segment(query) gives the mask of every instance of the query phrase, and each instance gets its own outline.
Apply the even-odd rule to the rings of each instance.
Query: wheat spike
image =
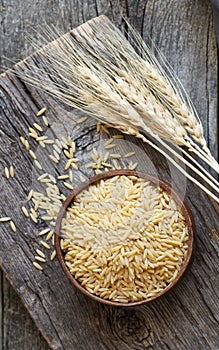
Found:
[[[197,180],[186,172],[178,163],[173,160],[172,154],[189,167],[215,191],[219,192],[218,182],[192,157],[193,153],[203,160],[219,174],[219,165],[213,157],[208,149],[204,138],[202,125],[192,104],[178,80],[168,67],[164,69],[140,37],[129,24],[128,28],[137,50],[126,40],[122,33],[111,24],[99,23],[98,28],[91,22],[89,26],[84,27],[86,41],[81,32],[73,32],[64,35],[41,50],[41,54],[44,58],[47,66],[46,72],[33,64],[29,73],[16,73],[29,83],[39,87],[68,105],[80,110],[104,123],[109,124],[123,132],[134,135],[141,138],[166,157],[184,174],[218,202],[219,198]],[[181,147],[186,158],[182,157],[178,151]],[[153,137],[151,142],[146,135]],[[161,148],[161,144],[165,148],[165,152]],[[137,53],[142,51],[142,57]]]

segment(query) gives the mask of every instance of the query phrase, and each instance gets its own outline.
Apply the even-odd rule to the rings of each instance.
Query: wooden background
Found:
[[[188,182],[186,198],[195,216],[198,233],[197,251],[194,263],[185,280],[170,294],[161,300],[146,307],[128,310],[110,308],[99,305],[74,292],[64,277],[56,262],[50,266],[45,278],[34,275],[40,286],[40,291],[30,279],[25,286],[24,280],[29,275],[18,264],[24,256],[16,256],[19,249],[12,251],[14,242],[2,243],[0,249],[0,262],[8,278],[20,295],[9,285],[2,271],[0,281],[0,350],[24,350],[64,349],[68,350],[111,349],[138,350],[143,349],[218,350],[218,322],[219,318],[218,303],[218,230],[219,224],[217,207],[193,185]],[[1,1],[0,36],[0,47],[1,65],[10,65],[3,56],[17,62],[32,52],[28,42],[24,37],[24,31],[32,31],[31,27],[40,27],[36,30],[43,31],[44,23],[54,24],[65,32],[89,19],[101,14],[105,14],[123,29],[122,16],[126,15],[143,36],[151,36],[176,71],[194,102],[204,125],[206,138],[213,153],[217,156],[217,55],[211,8],[208,1],[182,0],[115,1],[38,0],[9,0]],[[19,114],[18,104],[27,115],[46,103],[49,107],[49,117],[53,117],[54,112],[62,114],[65,110],[43,94],[30,90],[26,101],[20,98],[26,94],[19,91],[20,85],[4,78],[0,84],[1,102],[4,107],[0,126],[1,132],[0,158],[1,174],[6,163],[6,153],[10,151],[10,145],[16,147],[17,137],[15,130],[11,126],[10,120]],[[10,206],[10,202],[4,190],[4,179],[1,179],[1,216]],[[60,292],[55,295],[55,288],[50,290],[50,274],[57,274],[54,281],[59,289],[66,285],[67,297]],[[50,345],[45,341],[24,307],[24,302],[31,315]],[[90,124],[90,146],[96,140],[94,130]],[[17,182],[11,193],[14,201],[20,198],[12,195],[21,182]],[[7,233],[0,227],[1,239],[7,238]],[[144,146],[156,162],[157,155]],[[50,302],[55,299],[55,304],[44,305],[44,299]],[[62,309],[60,304],[63,299],[66,304]],[[11,159],[16,162],[15,152]],[[26,182],[31,174],[27,171]],[[66,315],[64,311],[69,311],[72,315]],[[13,101],[15,95],[19,103]],[[80,136],[85,131],[78,130]],[[19,245],[18,237],[15,244]]]

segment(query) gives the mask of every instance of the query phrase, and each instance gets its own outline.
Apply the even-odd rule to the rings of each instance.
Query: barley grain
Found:
[[[9,170],[6,166],[4,169],[5,176],[8,180],[10,176]]]
[[[61,148],[56,144],[54,144],[53,147],[55,151],[59,154],[62,152],[62,148]]]
[[[41,180],[46,178],[48,175],[48,173],[45,173],[41,175],[37,178],[38,181],[42,181]]]
[[[114,139],[112,138],[108,139],[104,144],[104,147],[108,146],[108,145],[113,143]]]
[[[121,156],[120,154],[110,154],[110,157],[114,159],[118,159],[122,157]]]
[[[34,162],[35,167],[39,169],[40,170],[42,170],[42,167],[38,160],[35,159]]]
[[[10,224],[10,226],[13,232],[16,232],[16,228],[15,224],[11,219]]]
[[[130,162],[128,166],[129,169],[132,170],[136,169],[136,168],[138,165],[137,161],[136,163]]]
[[[43,247],[49,250],[50,248],[49,244],[44,241],[41,240],[40,243]]]
[[[82,117],[78,119],[77,122],[78,124],[82,123],[86,121],[88,117]]]
[[[50,260],[53,261],[55,259],[56,255],[56,251],[54,250],[51,255]]]
[[[46,117],[44,115],[42,118],[44,125],[48,127],[49,125],[49,123]]]
[[[65,174],[67,175],[62,175],[58,176],[58,178],[56,179],[60,180],[64,180],[69,178],[69,175]]]
[[[0,223],[7,222],[11,220],[11,217],[1,217],[0,219]]]
[[[47,235],[46,237],[46,241],[48,241],[53,237],[54,233],[54,231],[50,231]]]
[[[25,144],[24,144],[27,151],[29,151],[30,147],[28,140],[25,140]]]
[[[69,178],[70,182],[73,182],[73,174],[72,170],[69,170]]]
[[[113,159],[112,161],[113,165],[114,166],[116,170],[120,170],[121,168],[121,167],[117,159]]]
[[[101,123],[99,122],[98,121],[96,129],[97,133],[99,133],[101,129]]]
[[[21,209],[23,213],[26,217],[29,217],[29,214],[26,208],[27,207],[22,206]]]
[[[27,198],[29,202],[32,198],[33,194],[34,193],[32,189],[31,189],[29,193]]]
[[[54,157],[58,160],[59,163],[60,157],[60,156],[58,152],[55,151],[57,150],[53,150]]]
[[[40,256],[35,256],[35,260],[45,263],[46,261],[46,259]]]
[[[39,270],[43,270],[42,266],[38,263],[34,261],[33,263],[32,261],[33,266],[37,269]]]
[[[80,181],[83,182],[87,180],[81,175],[80,176]]]
[[[58,139],[55,140],[55,141],[58,147],[61,149],[63,148],[62,145],[61,141]]]
[[[44,113],[45,115],[46,110],[45,106],[44,108],[40,109],[37,114],[37,117],[39,117],[43,115]]]
[[[72,185],[70,183],[64,182],[63,183],[64,185],[67,189],[72,190],[74,189]]]
[[[37,133],[29,132],[29,136],[34,139],[37,139],[38,138],[38,134]]]
[[[44,141],[39,141],[39,145],[43,148],[47,147],[46,146]]]
[[[115,147],[117,145],[115,144],[109,144],[105,146],[104,145],[105,149],[111,149]]]
[[[30,149],[29,152],[30,155],[35,161],[37,158],[34,152]]]
[[[38,256],[40,256],[45,259],[46,258],[45,254],[41,251],[42,250],[36,249],[36,254],[37,252]]]
[[[33,222],[37,224],[38,222],[36,215],[35,217],[31,212],[30,214],[30,218],[31,218]]]
[[[37,123],[33,123],[34,128],[38,131],[40,132],[44,132],[43,131],[42,127],[38,124]]]
[[[59,159],[58,159],[53,155],[49,155],[49,157],[54,163],[58,164],[59,163]]]
[[[51,230],[48,228],[45,229],[39,232],[39,236],[41,236],[46,234]],[[39,253],[38,252],[38,254],[39,254]]]
[[[122,139],[125,137],[121,134],[115,134],[117,135],[113,135],[112,138],[115,139]]]
[[[45,144],[49,144],[50,145],[54,144],[55,141],[51,139],[48,139],[44,141]]]
[[[65,166],[65,170],[67,170],[71,167],[73,160],[71,159],[69,159]]]
[[[131,157],[131,156],[135,155],[135,152],[129,152],[125,154],[124,157],[125,158]]]
[[[14,168],[12,164],[9,169],[10,176],[13,178],[14,176]]]

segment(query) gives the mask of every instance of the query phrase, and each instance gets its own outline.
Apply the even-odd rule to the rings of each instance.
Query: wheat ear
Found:
[[[203,134],[203,129],[190,100],[178,83],[174,86],[175,77],[172,82],[154,56],[135,33],[134,38],[143,53],[143,58],[139,55],[121,33],[112,25],[99,24],[98,29],[91,24],[84,29],[84,35],[77,33],[65,34],[54,42],[41,49],[41,56],[45,59],[46,69],[40,69],[35,65],[33,60],[30,66],[30,70],[26,72],[15,72],[29,83],[46,91],[68,105],[81,110],[101,121],[140,138],[162,154],[168,159],[187,177],[218,202],[219,200],[212,192],[196,179],[185,172],[183,168],[168,155],[167,151],[173,154],[181,161],[189,167],[216,191],[219,192],[218,183],[200,164],[197,168],[192,163],[197,164],[196,160],[192,158],[189,152],[196,154],[219,173],[219,166],[208,150]],[[144,136],[142,132],[149,134],[164,147],[165,151]],[[183,158],[174,148],[184,147],[183,152],[188,158]]]

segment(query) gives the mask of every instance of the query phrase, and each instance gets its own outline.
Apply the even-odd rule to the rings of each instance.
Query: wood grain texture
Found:
[[[92,350],[97,349],[142,349],[218,350],[218,266],[215,262],[218,258],[218,208],[202,193],[190,183],[186,184],[187,194],[186,198],[195,217],[198,230],[198,241],[195,261],[185,280],[169,295],[150,305],[130,310],[109,308],[95,303],[81,295],[69,284],[56,261],[48,264],[43,273],[34,270],[31,264],[35,249],[39,244],[36,235],[38,228],[24,219],[20,212],[20,206],[24,201],[29,189],[35,182],[36,174],[32,167],[32,162],[18,142],[19,134],[26,134],[27,127],[36,120],[35,113],[45,104],[48,109],[48,118],[55,131],[59,130],[60,122],[73,130],[72,136],[76,139],[79,156],[84,158],[85,163],[93,146],[99,144],[99,137],[95,130],[95,122],[90,120],[84,125],[75,125],[78,116],[44,94],[23,84],[8,74],[0,80],[1,111],[0,122],[1,127],[0,134],[1,169],[12,162],[15,164],[16,178],[9,182],[2,178],[0,185],[2,206],[0,216],[12,212],[19,231],[14,235],[5,227],[0,227],[2,238],[0,249],[0,263],[31,315],[52,349]],[[57,24],[64,32],[99,14],[106,14],[119,26],[123,28],[121,16],[125,14],[129,16],[132,24],[146,37],[148,33],[166,56],[178,74],[193,100],[205,127],[206,136],[213,153],[217,155],[217,120],[216,116],[217,100],[217,69],[216,46],[213,30],[211,10],[207,1],[125,1],[120,3],[107,1],[41,1],[33,2],[27,1],[6,1],[5,8],[1,15],[1,26],[3,45],[0,46],[1,54],[16,60],[31,52],[28,43],[21,37],[21,31],[29,29],[30,25],[38,26],[44,19],[50,24]],[[1,277],[0,311],[2,350],[35,349],[47,349],[47,346],[25,314],[15,294]],[[126,137],[132,144],[120,143],[119,148],[123,154],[130,147],[135,147],[140,166],[138,170],[156,171],[169,181],[171,177],[175,185],[182,189],[186,183],[179,181],[179,174],[168,167],[154,151],[132,138]],[[83,166],[80,170],[85,173],[87,168]]]

